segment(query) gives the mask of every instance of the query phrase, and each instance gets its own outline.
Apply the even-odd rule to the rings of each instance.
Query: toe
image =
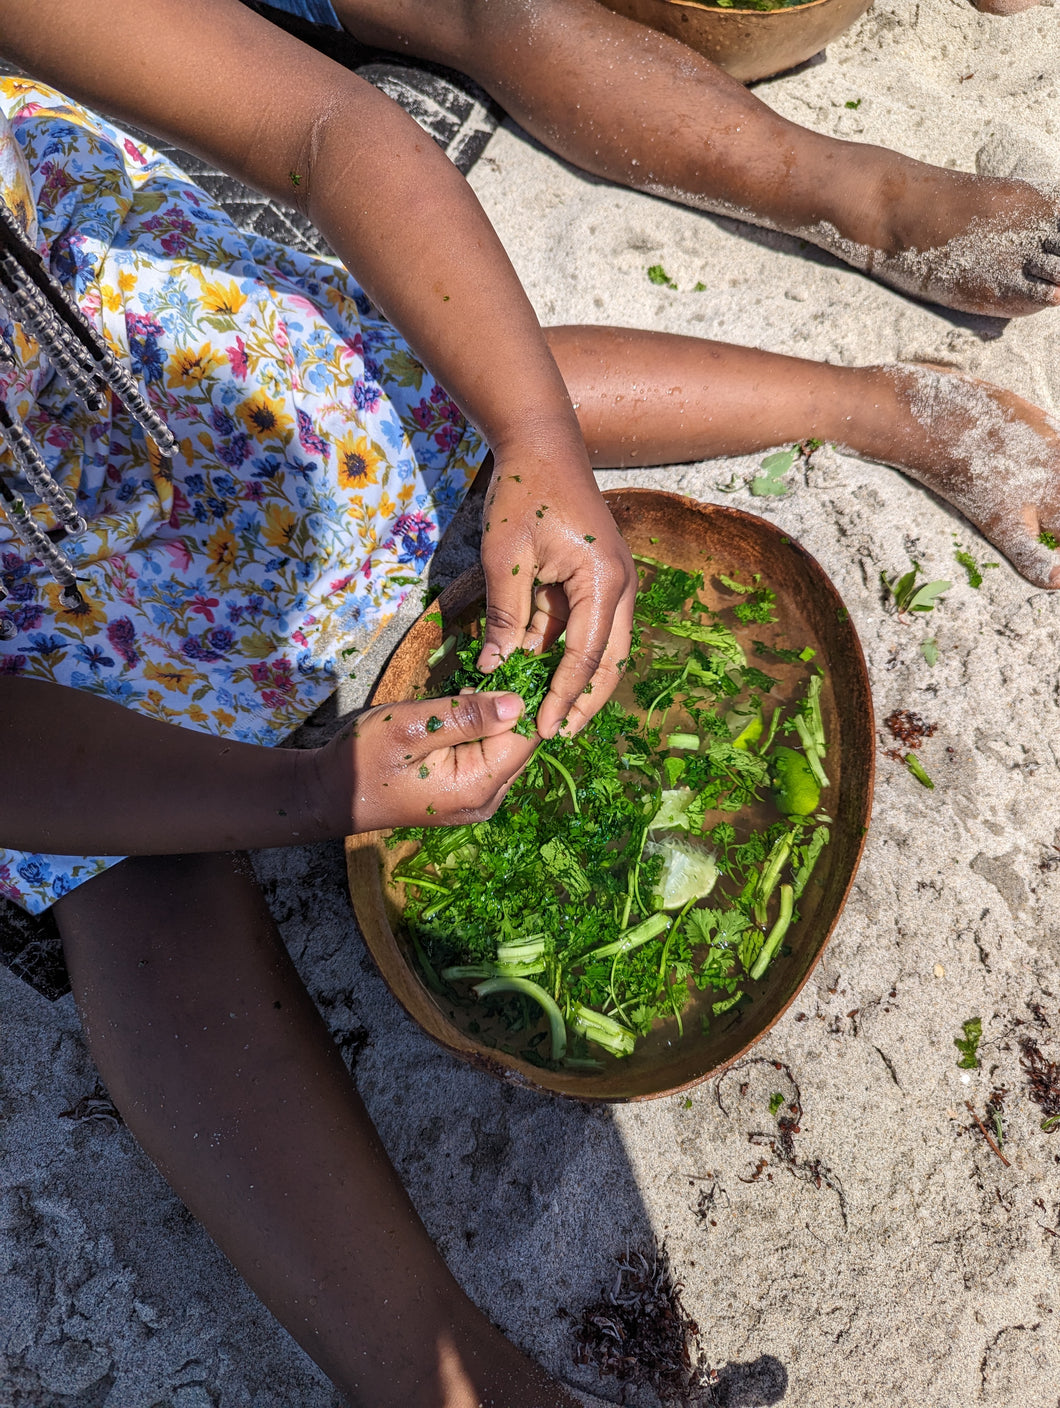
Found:
[[[1039,588],[1054,589],[1060,586],[1060,552],[1048,544],[1060,540],[1038,524],[1037,514],[1029,508],[1025,519],[1019,516],[993,525],[987,536],[1023,577]]]
[[[1060,285],[1060,255],[1043,252],[1028,259],[1024,267],[1028,277],[1054,285]]]

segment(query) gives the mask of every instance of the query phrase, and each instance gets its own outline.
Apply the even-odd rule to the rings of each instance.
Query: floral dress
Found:
[[[61,545],[77,574],[84,606],[64,609],[58,586],[0,518],[0,618],[17,628],[0,646],[0,673],[53,682],[98,694],[158,720],[258,744],[276,744],[328,696],[416,584],[486,453],[481,438],[342,267],[245,234],[168,160],[47,87],[22,79],[0,79],[0,195],[48,266],[123,361],[177,440],[177,453],[165,460],[113,396],[104,412],[88,412],[53,374],[44,356],[0,308],[0,396],[24,421],[52,474],[70,493],[89,525],[86,533]],[[0,848],[0,893],[36,914],[119,858],[28,855]],[[47,508],[33,506],[38,523],[53,527]]]

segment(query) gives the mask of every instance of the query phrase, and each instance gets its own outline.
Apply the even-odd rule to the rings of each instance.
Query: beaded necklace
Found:
[[[0,199],[0,300],[9,314],[42,349],[56,373],[91,412],[103,409],[108,387],[166,457],[176,450],[176,440],[142,395],[136,383],[44,264]],[[54,511],[58,525],[70,535],[84,532],[87,525],[62,487],[55,481],[19,417],[0,400],[0,448],[7,447],[17,469],[34,494]],[[21,493],[8,483],[0,463],[0,508],[23,543],[42,561],[62,588],[60,599],[63,608],[74,609],[84,603],[68,558],[35,520]],[[0,361],[15,362],[15,348],[0,334]],[[0,639],[11,639],[17,632],[13,622],[0,619]],[[8,594],[0,584],[0,602]]]

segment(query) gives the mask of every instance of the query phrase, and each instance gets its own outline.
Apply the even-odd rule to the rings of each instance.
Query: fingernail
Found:
[[[498,718],[505,720],[515,719],[522,714],[524,706],[521,697],[513,693],[503,693],[495,696],[495,706]]]

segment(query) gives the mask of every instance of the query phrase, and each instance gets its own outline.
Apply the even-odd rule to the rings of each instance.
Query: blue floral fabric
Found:
[[[0,308],[0,330],[17,355],[0,363],[0,397],[23,418],[48,465],[90,524],[87,533],[61,545],[77,572],[84,605],[64,608],[58,586],[0,518],[0,618],[16,627],[13,639],[0,641],[0,673],[53,682],[98,694],[158,720],[250,742],[273,745],[298,726],[350,670],[420,577],[484,456],[485,446],[446,394],[338,263],[312,258],[244,233],[169,161],[59,94],[25,79],[0,80],[0,194],[46,263],[128,367],[179,443],[175,456],[165,460],[113,396],[103,414],[88,412],[53,373],[44,354]],[[28,855],[0,848],[0,892],[35,913],[118,859]],[[41,526],[54,527],[48,508],[33,505]],[[0,464],[9,479],[15,471],[5,449]]]

